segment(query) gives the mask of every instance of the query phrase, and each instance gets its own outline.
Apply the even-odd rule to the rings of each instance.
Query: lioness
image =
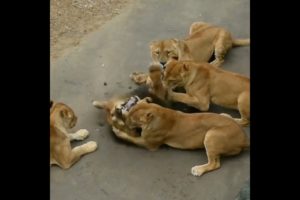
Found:
[[[195,176],[200,176],[204,173],[216,169],[220,167],[220,155],[234,155],[238,154],[244,149],[249,147],[250,143],[243,129],[231,118],[212,113],[197,113],[189,114],[162,107],[156,104],[141,101],[136,104],[128,113],[126,116],[126,124],[132,129],[139,127],[142,131],[140,137],[132,137],[127,133],[113,126],[113,130],[118,137],[127,141],[146,148],[152,151],[157,150],[161,145],[165,144],[172,147],[180,149],[194,149],[205,148],[208,159],[208,163],[203,165],[194,166],[191,170],[191,173]]]
[[[65,104],[61,103],[54,103],[52,100],[50,103],[50,165],[55,164],[59,166],[64,169],[68,169],[76,162],[85,154],[95,151],[97,147],[97,143],[93,141],[88,142],[80,146],[76,147],[72,149],[71,146],[70,141],[75,140],[82,140],[86,138],[90,133],[85,129],[81,129],[74,133],[68,133],[67,129],[73,128],[76,124],[77,118],[73,111],[70,107]]]
[[[250,82],[249,78],[239,74],[223,70],[208,63],[198,63],[191,61],[177,61],[173,60],[168,63],[164,71],[162,80],[164,87],[168,89],[168,99],[174,101],[185,103],[202,111],[208,111],[211,102],[225,107],[239,110],[241,117],[240,119],[235,119],[238,123],[244,126],[248,125],[250,122]],[[177,87],[184,87],[187,93],[177,93],[172,90]]]
[[[215,59],[210,63],[216,66],[220,66],[224,61],[224,57],[228,50],[230,50],[232,47],[250,45],[250,39],[233,39],[229,31],[221,27],[212,25],[204,22],[195,22],[191,25],[188,37],[182,40],[174,39],[169,39],[151,42],[150,45],[151,56],[154,63],[159,63],[164,66],[166,63],[172,59],[181,60],[186,60],[181,58],[180,58],[177,46],[180,42],[183,46],[183,54],[188,54],[190,60],[201,62],[209,62],[212,56],[214,55]],[[147,79],[147,74],[143,73],[135,72],[130,75],[130,77],[133,81],[138,84],[145,84]]]

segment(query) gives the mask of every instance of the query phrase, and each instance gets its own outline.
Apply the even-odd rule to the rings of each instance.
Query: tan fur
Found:
[[[70,142],[73,140],[82,140],[86,138],[89,134],[88,130],[82,129],[74,133],[68,133],[67,129],[71,129],[76,125],[77,119],[76,115],[70,107],[65,104],[61,103],[53,103],[51,100],[50,107],[50,165],[55,164],[59,166],[64,169],[68,169],[76,162],[85,154],[95,151],[97,147],[97,143],[93,141],[88,142],[82,145],[76,147],[72,149]]]
[[[239,110],[241,117],[240,119],[236,119],[239,124],[247,126],[250,122],[250,80],[246,77],[232,72],[226,71],[206,63],[198,63],[191,61],[172,61],[167,64],[164,72],[163,81],[164,87],[168,89],[168,99],[174,101],[185,103],[202,111],[207,111],[211,102],[221,106]],[[186,94],[182,93],[178,93],[171,91],[176,87],[184,87],[186,91]]]
[[[113,126],[113,130],[118,137],[122,139],[146,148],[152,151],[157,150],[161,145],[165,144],[175,148],[184,149],[192,149],[205,148],[208,159],[208,163],[200,166],[195,166],[191,169],[191,173],[196,176],[200,176],[204,173],[216,169],[220,167],[220,155],[234,155],[238,154],[244,149],[249,147],[249,141],[242,128],[231,118],[212,113],[199,113],[189,114],[165,108],[153,103],[146,103],[145,101],[141,101],[132,108],[126,117],[126,124],[131,128],[139,127],[143,129],[140,137],[132,137],[127,133]]]
[[[186,38],[181,40],[175,39],[169,39],[151,42],[150,45],[151,56],[154,63],[160,63],[164,65],[168,62],[173,59],[181,61],[182,60],[191,60],[199,62],[208,62],[214,53],[216,59],[210,63],[216,66],[220,66],[224,61],[224,57],[227,52],[234,46],[242,46],[250,44],[250,39],[233,39],[229,31],[221,27],[212,25],[204,22],[194,22],[190,28],[189,34]],[[138,73],[139,78],[133,78],[137,74],[132,73],[131,77],[134,82],[138,84],[145,84],[147,79],[147,74]],[[178,45],[184,45],[180,47],[183,52],[187,57],[181,57],[178,49]]]

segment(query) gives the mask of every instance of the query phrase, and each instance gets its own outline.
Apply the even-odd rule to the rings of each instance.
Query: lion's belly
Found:
[[[165,143],[166,144],[169,146],[180,149],[195,149],[204,148],[204,140],[205,134],[202,134],[202,131],[194,131],[196,132],[190,131],[184,131],[179,135],[168,139]]]
[[[211,98],[211,102],[217,105],[222,106],[227,108],[236,109],[237,107],[237,97],[234,95],[227,94],[229,95],[225,95],[221,97],[222,96],[215,95],[217,96],[212,96]]]
[[[175,142],[167,142],[166,144],[171,147],[181,149],[197,149],[204,148],[204,146],[203,142],[201,143],[197,143],[194,141],[181,142],[177,142],[173,141]]]

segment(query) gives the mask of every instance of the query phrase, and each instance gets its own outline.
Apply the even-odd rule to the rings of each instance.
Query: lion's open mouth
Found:
[[[120,109],[122,113],[125,112],[129,112],[130,109],[135,105],[136,105],[137,102],[141,100],[140,99],[138,96],[133,96],[131,97],[126,101],[122,104]]]
[[[140,136],[141,136],[142,128],[138,127],[137,127],[135,128],[134,129],[135,133]]]

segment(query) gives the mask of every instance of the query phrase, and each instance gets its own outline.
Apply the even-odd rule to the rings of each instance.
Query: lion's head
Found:
[[[178,60],[178,51],[176,47],[176,45],[178,41],[177,39],[168,39],[166,40],[154,41],[150,43],[151,56],[154,62],[155,63],[159,63],[164,66],[168,61],[173,60]]]
[[[76,125],[77,121],[77,117],[74,112],[70,107],[63,103],[55,103],[52,101],[50,101],[50,119],[54,120],[56,124],[57,123],[68,129],[70,129],[74,127]]]
[[[189,68],[190,68],[187,62],[177,61],[171,61],[167,63],[163,74],[163,85],[167,88],[183,87],[186,79],[188,76],[189,72]]]

